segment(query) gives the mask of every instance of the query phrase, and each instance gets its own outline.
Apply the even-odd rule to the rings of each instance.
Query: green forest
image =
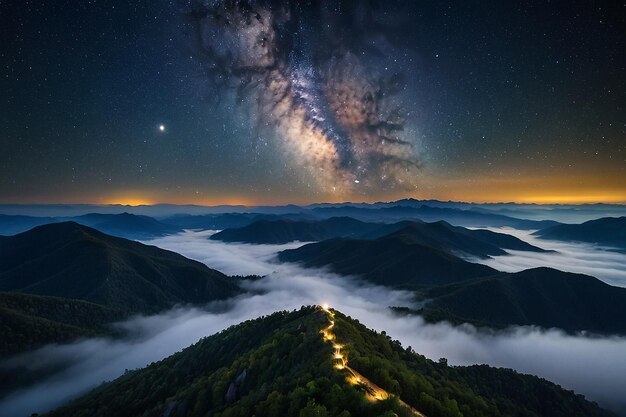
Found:
[[[303,307],[295,312],[280,312],[233,326],[159,362],[140,370],[130,371],[112,383],[103,385],[81,399],[53,412],[49,416],[97,417],[102,416],[136,417],[141,416],[189,417],[202,416],[228,417],[271,416],[321,417],[328,416],[410,416],[410,412],[398,402],[398,397],[430,417],[463,416],[612,416],[596,405],[543,379],[485,366],[459,367],[448,366],[445,360],[433,362],[392,340],[387,335],[369,330],[359,323],[337,312],[335,329],[338,340],[344,345],[351,366],[383,388],[398,396],[382,401],[368,400],[360,386],[348,383],[344,374],[333,367],[332,346],[323,341],[319,331],[329,323],[327,314],[317,307]]]

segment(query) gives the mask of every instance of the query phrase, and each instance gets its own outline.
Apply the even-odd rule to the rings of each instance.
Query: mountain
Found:
[[[403,220],[420,220],[426,222],[433,222],[442,220],[455,225],[469,227],[509,227],[526,230],[541,229],[557,225],[560,223],[549,220],[530,220],[515,218],[503,215],[456,208],[422,206],[407,206],[397,205],[378,208],[373,208],[372,206],[360,207],[350,205],[318,207],[309,211],[318,218],[326,218],[340,216],[348,216],[362,221],[379,222],[391,222]]]
[[[228,277],[197,262],[170,251],[128,240],[107,235],[94,229],[70,221],[40,226],[16,236],[0,237],[0,291],[16,292],[78,299],[127,312],[149,313],[159,311],[180,303],[202,303],[231,296],[238,292],[238,287]]]
[[[335,217],[326,220],[318,221],[295,221],[286,219],[272,220],[259,220],[240,228],[226,229],[211,236],[211,239],[229,242],[241,242],[259,244],[282,244],[294,241],[303,241],[307,242],[323,240],[338,237],[344,237],[359,236],[365,233],[370,233],[381,228],[382,224],[366,223],[347,217]]]
[[[186,229],[220,230],[224,229],[244,227],[259,220],[314,220],[313,216],[305,214],[298,213],[278,215],[274,214],[244,213],[228,213],[224,214],[190,215],[177,215],[165,218],[162,222],[181,228]]]
[[[182,229],[172,225],[163,223],[151,217],[126,213],[116,214],[109,214],[92,213],[84,215],[61,220],[73,221],[80,224],[91,227],[105,233],[112,235],[129,239],[150,239],[180,232]]]
[[[342,237],[350,237],[360,239],[375,239],[391,234],[410,236],[415,242],[448,252],[459,252],[484,258],[490,256],[507,254],[503,249],[512,249],[526,251],[545,252],[541,248],[531,245],[513,236],[484,230],[471,230],[444,222],[425,223],[420,221],[405,221],[391,224],[362,222],[348,217],[334,217],[323,221],[296,221],[283,219],[275,220],[259,220],[240,228],[226,229],[211,236],[211,239],[229,242],[239,242],[259,244],[282,244],[294,241],[318,241]]]
[[[8,236],[24,232],[38,226],[46,224],[68,221],[73,221],[80,224],[94,228],[102,232],[116,236],[131,239],[150,239],[180,232],[182,228],[169,224],[163,223],[151,217],[126,213],[116,214],[109,214],[92,213],[74,217],[37,217],[17,215],[0,215],[0,235]]]
[[[404,236],[417,243],[450,253],[471,255],[483,258],[491,256],[504,255],[508,253],[503,249],[510,249],[522,251],[545,252],[545,250],[529,244],[511,235],[484,230],[472,230],[457,226],[453,226],[443,221],[429,223],[420,222],[402,223],[387,226],[390,230],[397,229],[391,233],[389,237]],[[382,230],[377,230],[373,236],[379,236]]]
[[[103,334],[110,334],[112,330],[108,327],[109,323],[120,320],[125,317],[124,312],[85,301],[63,298],[14,293],[0,293],[0,357],[33,349],[48,343],[60,343],[67,342],[80,337],[91,337]]]
[[[280,312],[231,327],[161,361],[139,370],[130,372],[46,416],[52,417],[107,416],[131,417],[140,416],[189,417],[202,416],[270,416],[325,417],[416,416],[424,414],[430,417],[464,416],[567,416],[608,417],[613,415],[581,397],[541,378],[486,366],[454,367],[431,361],[386,336],[372,331],[338,312],[308,306],[294,312]],[[331,343],[321,333],[334,338]]]
[[[58,222],[58,220],[52,217],[38,217],[19,215],[8,215],[0,214],[0,235],[5,236],[14,235],[28,230],[34,227],[49,223]]]
[[[621,217],[607,217],[589,221],[579,224],[564,224],[537,231],[533,234],[543,239],[548,239],[568,241],[577,241],[601,245],[626,250],[626,216]]]
[[[277,258],[282,262],[301,262],[307,267],[318,267],[327,266],[335,272],[346,275],[358,275],[376,284],[409,288],[416,288],[435,285],[442,285],[495,274],[497,271],[487,266],[468,262],[449,252],[423,245],[407,234],[399,233],[372,240],[359,240],[339,238],[305,245],[299,248],[280,252]]]
[[[573,332],[584,331],[603,334],[626,334],[626,288],[611,286],[591,276],[564,272],[548,268],[537,268],[514,273],[501,273],[491,277],[435,288],[426,292],[425,297],[433,300],[425,305],[421,312],[426,318],[434,321],[445,320],[456,322],[465,322],[499,328],[515,325],[535,325],[547,328],[558,328]]]

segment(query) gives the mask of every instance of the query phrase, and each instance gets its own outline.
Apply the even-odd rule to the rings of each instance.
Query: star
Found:
[[[159,131],[164,132],[165,130],[165,126],[162,124],[160,124],[159,127]]]

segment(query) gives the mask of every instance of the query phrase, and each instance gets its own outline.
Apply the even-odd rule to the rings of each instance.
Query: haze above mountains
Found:
[[[106,207],[102,213],[78,214],[95,206],[49,206],[45,216],[32,216],[47,209],[43,206],[24,208],[29,215],[0,214],[0,256],[0,314],[3,320],[1,354],[9,358],[0,374],[0,396],[11,399],[17,386],[27,390],[42,376],[54,376],[58,371],[24,372],[18,384],[10,384],[12,354],[43,355],[46,349],[30,352],[49,343],[69,343],[95,337],[125,340],[129,330],[111,324],[142,314],[157,317],[173,308],[230,309],[247,297],[263,295],[262,284],[277,279],[265,269],[253,272],[256,276],[228,276],[214,269],[211,262],[201,263],[168,250],[145,244],[165,242],[170,237],[185,236],[189,229],[221,231],[204,234],[207,244],[220,245],[226,255],[236,250],[264,253],[269,266],[330,271],[341,286],[340,276],[345,276],[361,288],[377,285],[391,292],[400,290],[407,301],[400,305],[389,299],[389,317],[401,321],[413,316],[427,323],[449,323],[453,326],[472,326],[490,333],[525,326],[563,331],[576,337],[617,337],[626,335],[626,288],[609,285],[597,277],[543,267],[508,273],[484,264],[522,254],[538,257],[567,256],[551,249],[554,241],[588,246],[595,251],[612,250],[618,258],[625,249],[626,217],[596,219],[580,224],[567,224],[539,216],[554,210],[559,220],[587,216],[601,209],[626,212],[622,206],[564,207],[560,206],[480,205],[405,200],[391,203],[267,207],[257,208],[145,207],[131,208],[138,213],[162,213],[154,218],[145,214],[111,213],[121,207]],[[235,377],[200,369],[197,377],[215,380],[209,386],[194,382],[178,391],[165,390],[149,401],[147,391],[133,393],[143,409],[163,413],[170,406],[170,416],[194,415],[193,409],[224,411],[233,405],[229,401],[193,406],[199,392],[224,389],[216,381],[228,381]],[[441,383],[453,384],[457,377],[488,404],[478,415],[496,415],[507,408],[488,386],[498,380],[527,378],[489,368],[459,369],[446,374]],[[452,412],[451,398],[460,406],[464,399],[421,388],[435,403],[418,395],[412,403],[430,416]],[[553,408],[550,415],[577,415],[583,408],[588,415],[601,412],[575,397],[545,385],[546,395],[561,398],[564,409]],[[107,392],[114,393],[134,378],[153,380],[174,377],[146,370],[111,385]],[[247,401],[263,410],[256,383],[268,377],[255,374],[246,385]],[[74,416],[82,406],[97,409],[105,403],[108,394],[92,394],[77,408],[62,411]],[[524,412],[536,412],[528,393],[519,395],[510,407],[530,407]],[[191,363],[194,356],[206,354],[194,349],[168,363]],[[377,383],[390,387],[412,385],[409,381],[391,382],[372,374]],[[535,234],[532,244],[507,232],[513,229]],[[396,360],[381,344],[376,357],[391,363]],[[472,383],[479,374],[490,380],[481,392]],[[259,340],[236,354],[242,357],[267,342]],[[323,399],[317,406],[339,412],[332,400]],[[250,372],[254,365],[236,365],[233,373]],[[309,284],[296,274],[293,278],[304,292]],[[348,337],[353,346],[361,344],[363,334]],[[249,331],[254,332],[266,325],[260,320]],[[343,395],[356,395],[349,389],[340,385]],[[374,371],[363,362],[361,370],[370,374]],[[433,364],[419,370],[425,378]],[[469,401],[464,416],[477,406]],[[274,378],[289,370],[277,367]],[[391,402],[386,409],[401,413]],[[130,399],[116,403],[122,410]],[[620,412],[623,404],[609,404]],[[226,363],[235,359],[219,356]],[[288,374],[297,379],[306,374]],[[371,412],[355,406],[364,415]],[[528,378],[525,385],[539,382]],[[290,391],[277,390],[287,397]],[[284,332],[282,323],[275,331]]]

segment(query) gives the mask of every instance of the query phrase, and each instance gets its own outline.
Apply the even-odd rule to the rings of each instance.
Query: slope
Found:
[[[277,313],[231,327],[147,368],[129,373],[74,402],[53,412],[49,416],[114,416],[124,417],[145,416],[190,417],[211,415],[216,417],[237,416],[342,416],[415,416],[415,409],[430,417],[457,416],[584,416],[591,417],[612,415],[583,398],[542,379],[506,370],[485,367],[451,367],[433,362],[401,346],[384,335],[375,333],[337,311],[332,318],[321,308],[304,307],[298,311]],[[330,318],[334,321],[334,332],[353,368],[373,385],[362,384],[334,367],[334,350],[321,336],[320,331],[328,328]],[[391,394],[385,398],[376,398],[369,393],[374,384],[383,392]]]
[[[626,334],[626,289],[609,285],[591,276],[569,273],[547,268],[537,268],[514,273],[501,273],[488,278],[431,289],[424,296],[434,299],[424,307],[422,314],[429,320],[448,320],[454,322],[467,322],[499,328],[514,325],[535,325],[547,328],[555,327],[571,332],[584,331],[606,334]]]
[[[537,231],[534,234],[541,238],[568,241],[577,241],[602,245],[626,250],[626,216],[614,218],[609,217],[588,221],[582,224],[560,225]]]
[[[303,241],[307,242],[323,240],[338,237],[345,237],[358,236],[364,233],[372,232],[380,228],[382,224],[366,223],[347,217],[335,217],[326,220],[318,221],[295,221],[286,219],[270,220],[259,220],[240,228],[227,229],[212,235],[211,239],[229,242],[241,242],[259,244],[281,244],[296,241]]]
[[[494,274],[498,271],[486,266],[469,262],[450,253],[421,244],[405,234],[396,234],[373,240],[334,239],[306,245],[299,248],[280,252],[277,258],[283,262],[300,262],[309,267],[318,267],[327,266],[335,272],[347,275],[358,275],[376,284],[409,288],[417,288],[425,286],[442,285]]]
[[[36,348],[48,343],[60,343],[67,342],[80,337],[88,337],[112,332],[107,325],[114,321],[120,320],[125,317],[123,312],[88,302],[64,298],[39,296],[26,294],[10,293],[0,293],[0,357]]]
[[[545,252],[545,250],[529,244],[511,235],[484,230],[472,230],[457,226],[453,226],[446,222],[440,221],[431,223],[413,222],[389,234],[391,237],[398,236],[407,236],[414,242],[453,254],[465,254],[485,258],[491,256],[505,255],[507,252],[503,249],[510,249],[522,251]]]
[[[0,291],[6,291],[80,299],[127,312],[154,312],[169,308],[178,303],[201,303],[228,297],[238,292],[238,286],[226,276],[199,263],[172,252],[111,236],[73,222],[65,222],[40,226],[19,235],[0,238]]]

